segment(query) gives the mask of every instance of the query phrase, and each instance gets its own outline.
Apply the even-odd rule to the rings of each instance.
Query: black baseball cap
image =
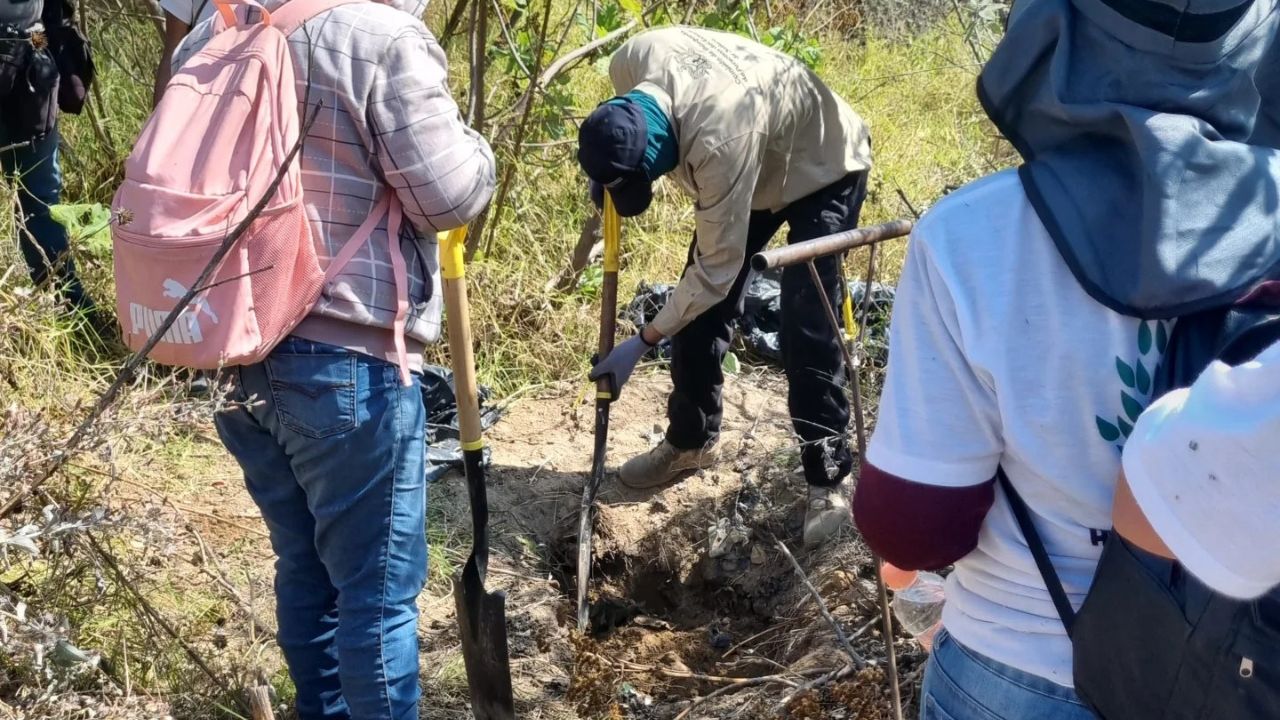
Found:
[[[591,196],[598,207],[603,206],[603,193],[608,190],[619,216],[630,217],[643,213],[650,205],[653,197],[652,182],[644,168],[644,156],[648,138],[647,122],[640,107],[628,100],[607,102],[600,105],[586,118],[579,130],[578,161],[591,182]]]

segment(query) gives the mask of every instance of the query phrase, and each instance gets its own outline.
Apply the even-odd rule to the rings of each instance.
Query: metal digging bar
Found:
[[[752,268],[757,271],[794,265],[831,255],[905,236],[910,233],[914,225],[913,221],[903,219],[865,228],[861,228],[788,245],[758,253],[751,258]]]
[[[817,259],[866,246],[873,252],[878,243],[908,235],[914,226],[913,221],[902,219],[875,226],[847,231],[762,252],[752,256],[752,268],[758,271],[801,264],[806,264],[835,336],[840,339],[842,333],[835,311],[823,288],[821,279],[813,263]],[[893,642],[893,624],[887,589],[879,572],[880,560],[873,553],[873,561],[877,569],[875,573],[887,656],[887,673],[891,688],[894,716],[896,720],[903,720],[902,705],[896,654]],[[850,387],[860,465],[865,461],[867,444],[865,419],[857,370],[848,342],[840,342]],[[860,329],[866,328],[870,303],[863,302],[861,310]],[[872,278],[867,277],[864,293],[870,294]]]

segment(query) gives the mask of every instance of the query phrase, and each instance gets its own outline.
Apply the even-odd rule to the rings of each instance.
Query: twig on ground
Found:
[[[683,720],[691,715],[693,710],[703,703],[718,697],[747,688],[773,683],[784,683],[797,688],[795,683],[786,680],[780,676],[775,675],[743,679],[729,685],[720,688],[706,695],[694,699],[689,706],[676,715],[672,720]]]
[[[781,624],[768,627],[764,630],[753,635],[733,646],[722,655],[722,657],[728,657],[748,643],[752,641],[760,638],[766,635],[779,630],[787,626]]]
[[[596,655],[603,661],[624,672],[641,672],[656,673],[672,679],[688,679],[712,683],[722,684],[726,683],[731,684],[739,682],[745,679],[766,679],[770,681],[793,686],[797,683],[783,675],[778,674],[763,676],[756,678],[742,678],[711,675],[695,672],[691,670],[674,670],[655,665],[647,665],[618,659],[606,658]],[[792,677],[803,678],[821,675],[826,670],[811,670],[791,673]]]
[[[844,651],[858,668],[869,666],[868,661],[861,657],[853,647],[836,619],[832,616],[821,595],[785,544],[775,537],[773,539],[775,544],[790,563],[795,572],[816,602],[821,613],[833,629]]]
[[[792,701],[801,695],[809,691],[822,686],[828,683],[840,680],[854,673],[858,668],[852,665],[847,665],[842,668],[828,672],[796,687],[782,698],[776,707],[776,712],[780,714],[785,711]]]

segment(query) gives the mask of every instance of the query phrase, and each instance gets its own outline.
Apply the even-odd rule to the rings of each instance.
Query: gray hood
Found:
[[[1280,132],[1280,49],[1277,45],[1278,0],[1016,0],[1006,35],[979,78],[978,93],[987,114],[1023,156],[1020,175],[1031,203],[1082,287],[1095,299],[1119,313],[1146,318],[1168,318],[1233,302],[1262,280],[1280,278]]]

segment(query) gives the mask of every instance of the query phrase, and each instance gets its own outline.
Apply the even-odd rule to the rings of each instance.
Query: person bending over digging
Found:
[[[649,453],[631,459],[621,467],[620,482],[635,489],[665,485],[711,463],[722,417],[723,359],[730,343],[733,321],[741,314],[750,274],[748,258],[765,247],[785,222],[790,243],[856,228],[871,160],[868,128],[861,118],[801,62],[737,35],[682,26],[647,31],[624,44],[611,59],[610,76],[618,96],[596,107],[580,128],[578,159],[590,181],[593,199],[600,206],[606,188],[621,216],[637,216],[650,206],[655,180],[669,172],[695,201],[696,228],[685,271],[669,301],[650,324],[621,344],[590,372],[593,379],[611,374],[620,390],[641,357],[664,337],[672,339],[671,371],[674,388],[668,402],[669,425],[663,442]],[[801,459],[810,494],[804,533],[806,543],[816,544],[835,533],[850,518],[844,480],[851,472],[852,456],[845,434],[849,416],[840,346],[805,267],[786,268],[782,280],[782,353],[789,384],[789,406],[796,431],[802,440]],[[839,257],[826,257],[815,262],[828,298],[836,307],[843,295]]]
[[[357,1],[319,12],[288,37],[303,118],[320,110],[299,154],[307,209],[319,255],[332,259],[376,207],[390,197],[398,199],[407,222],[398,237],[406,267],[409,308],[405,329],[412,385],[402,383],[394,334],[398,298],[385,217],[326,289],[308,317],[263,362],[230,370],[232,406],[216,415],[217,433],[243,469],[247,488],[264,517],[277,558],[275,582],[279,642],[297,690],[297,713],[300,720],[417,720],[420,693],[416,600],[427,575],[425,452],[425,416],[420,381],[423,348],[441,334],[441,293],[435,232],[464,225],[481,212],[494,192],[494,158],[486,141],[464,125],[448,89],[445,54],[422,22],[423,0]],[[175,52],[175,69],[209,41],[215,21],[199,23]],[[284,5],[266,0],[268,10]]]
[[[923,685],[922,718],[1075,720],[1094,717],[1074,692],[1072,646],[1004,493],[995,491],[1000,468],[1024,500],[1072,605],[1078,609],[1091,584],[1109,530],[1123,444],[1152,392],[1154,370],[1165,352],[1174,317],[1232,303],[1280,270],[1280,210],[1276,203],[1280,153],[1280,97],[1268,93],[1280,11],[1275,0],[1183,0],[1016,0],[1005,36],[980,76],[977,90],[986,112],[1023,157],[1024,165],[974,182],[939,202],[914,230],[894,309],[888,373],[876,428],[854,500],[855,521],[872,549],[892,564],[909,569],[937,569],[952,564],[943,619]]]

